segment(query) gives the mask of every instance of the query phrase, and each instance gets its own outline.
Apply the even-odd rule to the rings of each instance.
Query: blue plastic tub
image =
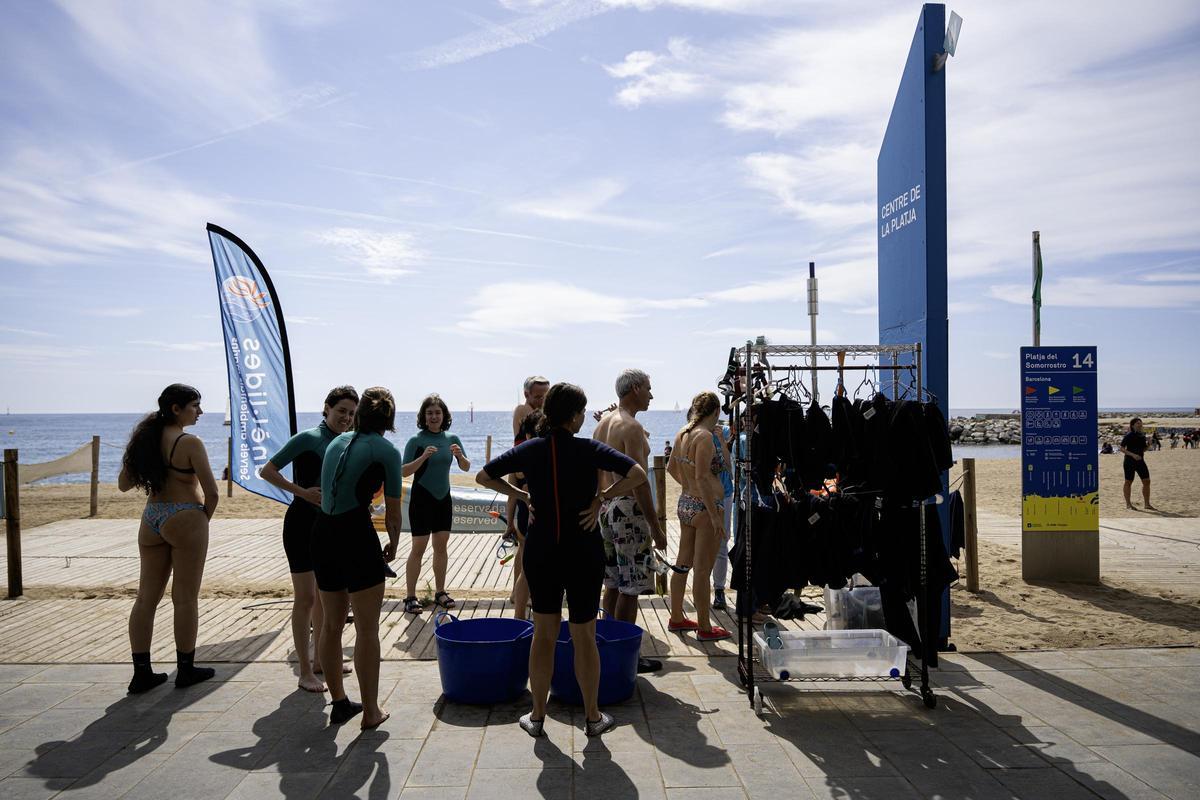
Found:
[[[484,618],[460,620],[443,611],[434,618],[439,670],[444,695],[450,701],[467,704],[494,704],[510,701],[524,690],[528,681],[528,664],[533,628],[529,621],[506,618]]]
[[[615,620],[597,619],[596,633],[601,669],[598,700],[600,705],[609,705],[625,701],[633,694],[637,676],[637,666],[643,630],[635,624]],[[570,637],[568,623],[563,621],[556,645],[554,672],[551,683],[551,695],[563,703],[582,706],[583,698],[574,674],[574,649]]]

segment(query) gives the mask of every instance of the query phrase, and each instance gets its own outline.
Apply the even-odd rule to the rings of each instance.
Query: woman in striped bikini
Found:
[[[199,391],[183,384],[171,384],[158,397],[158,410],[148,415],[135,427],[125,452],[118,485],[122,493],[136,487],[146,492],[148,499],[137,535],[141,565],[138,592],[129,620],[129,634],[135,673],[127,690],[132,694],[145,692],[167,681],[167,673],[153,673],[150,655],[155,612],[173,572],[172,595],[178,668],[175,685],[182,688],[212,678],[215,670],[193,665],[198,623],[198,597],[208,546],[209,522],[218,504],[218,491],[203,442],[183,429],[195,424],[202,414]]]

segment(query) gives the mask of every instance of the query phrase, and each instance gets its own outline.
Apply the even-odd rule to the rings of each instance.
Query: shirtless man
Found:
[[[528,522],[528,509],[511,496],[506,501],[507,535],[518,541],[518,551],[513,562],[514,586],[510,601],[513,605],[515,619],[525,619],[527,615],[528,589],[523,577],[523,542]],[[531,413],[541,410],[550,385],[549,380],[538,374],[525,379],[523,389],[525,401],[514,408],[512,421],[514,445],[522,444],[527,435],[521,431],[523,424]],[[510,475],[510,482],[523,489],[523,478]]]
[[[613,497],[600,506],[600,525],[606,556],[605,590],[602,605],[607,617],[636,624],[639,595],[652,593],[654,586],[651,545],[665,552],[667,545],[666,535],[660,527],[648,483],[643,483],[629,496]],[[649,377],[640,370],[626,369],[616,379],[616,391],[619,401],[618,408],[602,417],[593,434],[593,438],[625,454],[646,469],[650,452],[648,433],[636,419],[637,412],[646,411],[653,396]],[[639,658],[638,672],[661,670],[661,661]],[[602,472],[599,477],[601,486],[613,485],[614,476]]]

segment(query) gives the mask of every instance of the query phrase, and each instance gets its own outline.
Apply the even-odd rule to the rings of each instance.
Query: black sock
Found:
[[[347,697],[340,700],[332,701],[332,706],[330,714],[330,720],[331,724],[341,724],[346,722],[363,711],[363,705],[352,701]]]
[[[209,679],[215,675],[214,668],[195,667],[193,663],[195,650],[185,653],[177,650],[177,675],[175,683],[178,688],[188,687]]]
[[[168,677],[166,673],[153,673],[149,651],[140,653],[131,653],[134,667],[134,675],[128,687],[128,693],[133,694],[142,693],[162,684]]]

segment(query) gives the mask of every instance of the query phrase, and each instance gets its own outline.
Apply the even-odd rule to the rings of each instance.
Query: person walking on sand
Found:
[[[1123,466],[1125,479],[1123,489],[1126,508],[1131,509],[1135,508],[1131,502],[1131,492],[1134,474],[1141,478],[1144,508],[1148,510],[1157,510],[1150,503],[1150,472],[1144,457],[1148,447],[1147,439],[1142,431],[1142,419],[1134,417],[1129,424],[1129,431],[1120,442],[1120,449],[1124,456]]]
[[[524,573],[532,596],[534,627],[529,663],[532,710],[520,718],[520,727],[533,737],[544,736],[544,722],[565,593],[568,609],[569,629],[574,651],[574,672],[584,700],[586,735],[595,737],[614,727],[614,718],[598,709],[600,666],[596,635],[596,619],[604,570],[604,548],[596,525],[601,504],[611,498],[629,495],[646,480],[646,472],[627,456],[593,439],[576,436],[586,417],[587,396],[578,386],[559,382],[547,393],[538,437],[515,447],[488,463],[475,477],[480,485],[527,502],[534,511],[524,553]],[[528,480],[528,493],[502,479],[518,471]],[[598,475],[603,471],[620,477],[616,483],[599,491]]]
[[[317,600],[317,588],[312,565],[312,532],[321,504],[320,478],[323,459],[328,444],[337,436],[347,431],[353,421],[359,398],[353,386],[339,386],[329,392],[324,403],[321,422],[317,427],[297,433],[269,460],[260,473],[265,481],[294,495],[284,517],[282,538],[293,586],[291,621],[293,640],[299,663],[299,688],[312,692],[324,692],[326,688],[315,674],[322,671],[318,665],[314,668],[323,622],[322,606]],[[279,471],[292,464],[292,481]],[[312,633],[312,647],[310,656],[310,626]]]
[[[636,624],[638,616],[638,597],[654,592],[653,547],[665,552],[668,540],[659,525],[648,482],[637,487],[632,494],[612,497],[601,504],[599,521],[606,559],[602,607],[607,617]],[[626,369],[617,377],[615,387],[619,407],[603,416],[593,433],[594,439],[633,459],[643,470],[647,469],[650,447],[647,433],[636,417],[637,413],[647,410],[653,397],[649,376],[641,370]],[[639,657],[638,673],[651,672],[662,668],[662,661]],[[612,485],[620,480],[614,474],[602,473],[600,482]]]
[[[385,387],[371,387],[363,392],[355,416],[354,430],[335,437],[326,450],[321,473],[321,512],[314,527],[312,552],[314,571],[324,615],[319,655],[331,697],[330,724],[342,724],[362,712],[362,729],[377,727],[390,716],[378,704],[380,659],[379,622],[389,561],[394,560],[401,530],[402,461],[398,449],[381,434],[394,430],[395,400]],[[363,703],[352,702],[345,693],[342,672],[342,633],[347,612],[352,607],[356,636],[353,660]],[[388,544],[382,548],[371,518],[371,500],[382,482]]]
[[[183,688],[213,678],[215,669],[193,665],[198,627],[198,599],[209,539],[209,523],[217,507],[219,494],[203,442],[184,429],[196,424],[202,414],[200,393],[189,385],[171,384],[158,397],[158,409],[141,420],[134,429],[124,453],[118,486],[122,493],[136,487],[148,494],[137,537],[140,562],[139,586],[128,623],[134,674],[127,691],[131,694],[144,693],[167,681],[167,673],[153,673],[150,654],[155,612],[171,578],[177,660],[176,687]]]
[[[712,625],[710,617],[710,577],[715,561],[720,538],[724,535],[724,491],[719,475],[726,466],[723,449],[715,445],[713,432],[721,411],[720,400],[714,392],[704,391],[694,397],[688,413],[688,421],[676,436],[668,472],[682,487],[677,509],[681,530],[677,567],[694,567],[692,593],[697,620],[686,619],[683,606],[687,575],[676,572],[671,576],[670,589],[671,610],[668,630],[672,632],[695,631],[700,641],[715,641],[731,637],[729,630]]]
[[[436,392],[423,399],[417,414],[418,434],[409,439],[405,447],[403,473],[405,477],[415,475],[410,491],[409,510],[409,524],[412,535],[412,543],[406,566],[407,595],[404,601],[406,613],[419,614],[423,611],[415,593],[424,553],[431,539],[433,546],[433,567],[435,582],[434,604],[450,610],[456,603],[444,589],[448,558],[448,542],[453,520],[453,503],[449,479],[451,464],[455,460],[462,471],[469,471],[470,462],[457,435],[446,433],[452,423],[452,415],[446,403]]]

